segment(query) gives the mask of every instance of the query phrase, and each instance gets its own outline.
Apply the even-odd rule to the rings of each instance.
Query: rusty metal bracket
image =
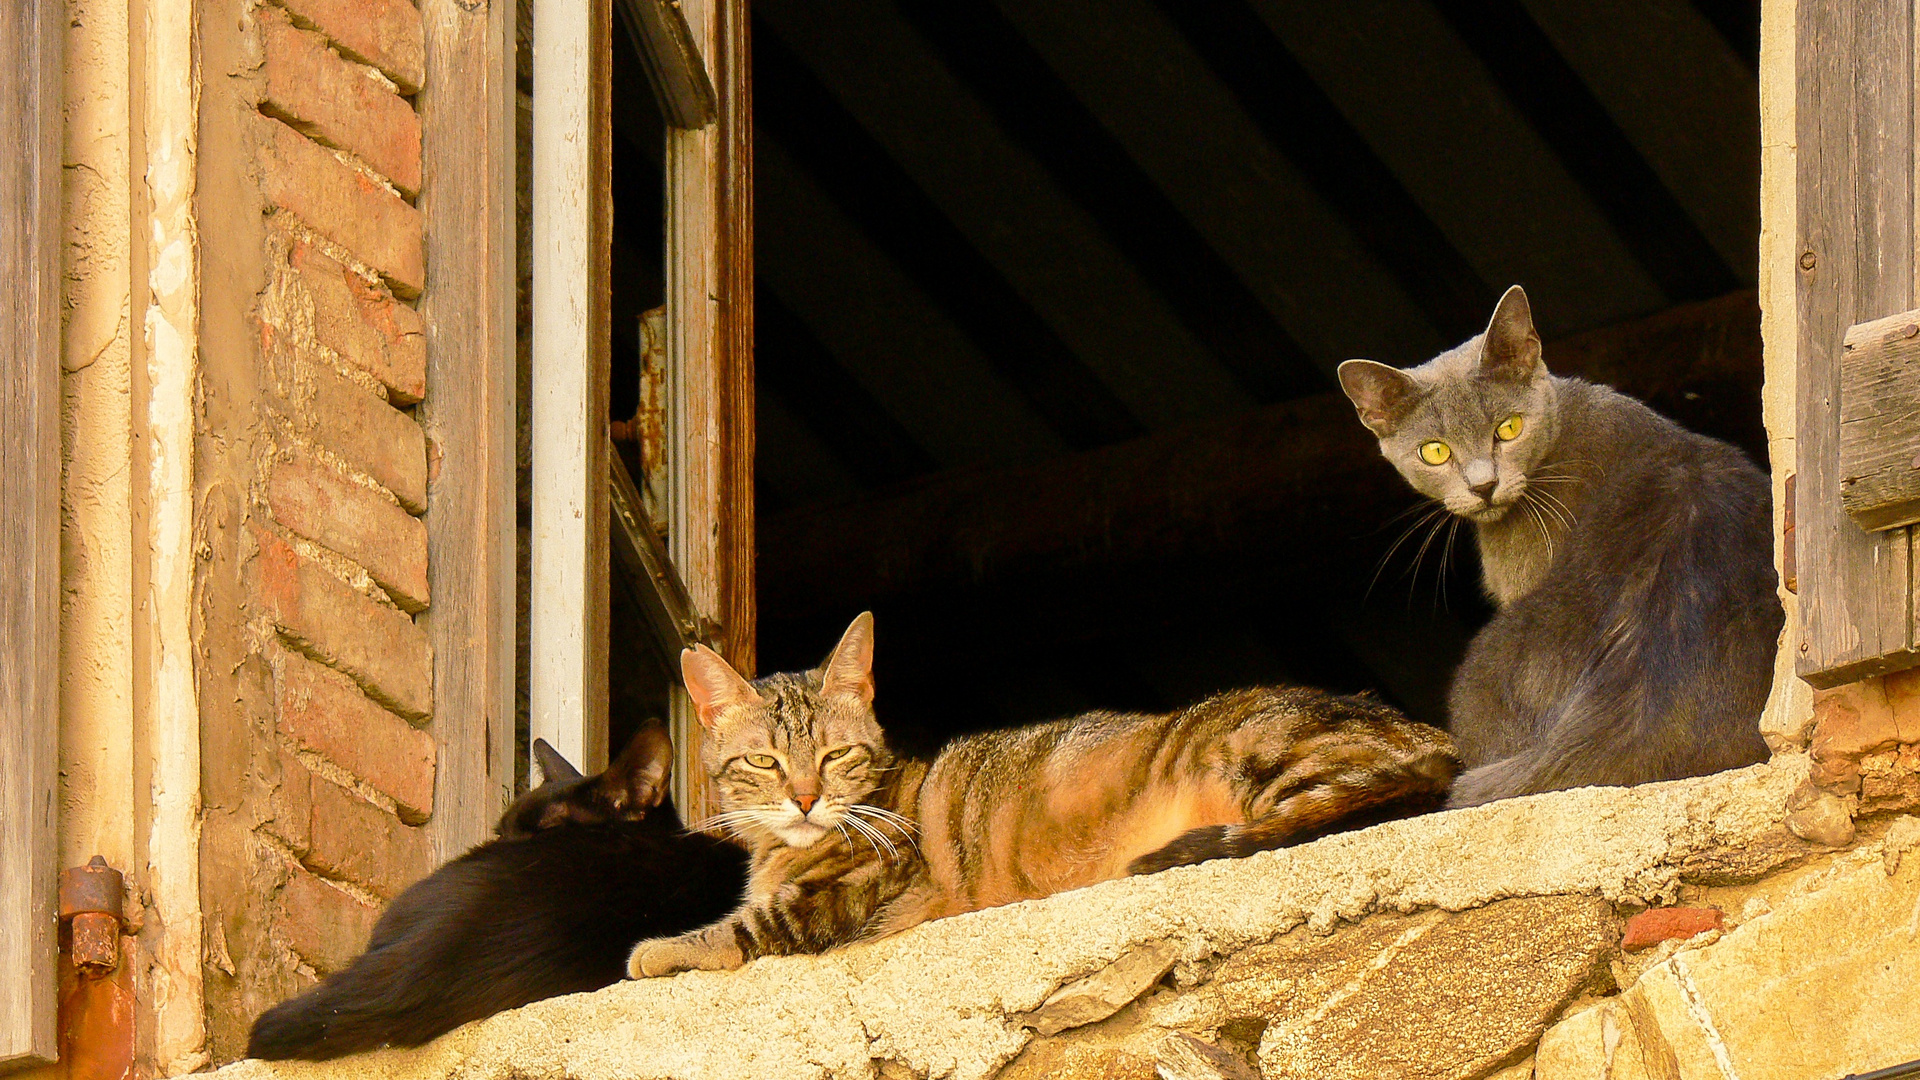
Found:
[[[119,964],[118,945],[123,923],[123,876],[97,854],[86,866],[70,868],[62,873],[59,891],[59,917],[71,930],[71,958],[76,967],[90,974],[102,975],[113,971]]]

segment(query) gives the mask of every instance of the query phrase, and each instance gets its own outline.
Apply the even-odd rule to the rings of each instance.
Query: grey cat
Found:
[[[1611,388],[1548,373],[1525,293],[1516,285],[1500,300],[1486,332],[1410,371],[1358,359],[1340,365],[1339,381],[1387,458],[1415,490],[1475,525],[1485,588],[1498,610],[1469,646],[1449,693],[1450,727],[1466,770],[1454,784],[1449,805],[1467,806],[1518,795],[1590,785],[1625,785],[1697,775],[1760,762],[1768,755],[1756,724],[1770,688],[1773,658],[1783,619],[1772,562],[1770,489],[1767,477],[1731,445],[1690,432]]]

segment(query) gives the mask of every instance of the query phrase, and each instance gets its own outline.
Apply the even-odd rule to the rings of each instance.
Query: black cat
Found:
[[[739,906],[746,880],[746,855],[730,843],[684,831],[665,795],[671,748],[665,730],[657,724],[644,726],[607,772],[585,779],[543,741],[534,744],[546,783],[517,800],[497,825],[498,839],[479,845],[404,891],[378,920],[365,953],[308,992],[266,1011],[253,1026],[247,1054],[255,1058],[325,1060],[386,1045],[416,1046],[468,1022],[548,997],[602,988],[625,977],[628,952],[641,939],[675,935],[711,922]]]

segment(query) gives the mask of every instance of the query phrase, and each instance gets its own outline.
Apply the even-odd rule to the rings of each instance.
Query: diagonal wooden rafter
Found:
[[[1519,0],[1433,0],[1438,11],[1485,67],[1495,83],[1545,141],[1600,210],[1628,248],[1670,300],[1680,302],[1718,296],[1741,286],[1737,276]]]
[[[987,0],[896,0],[903,17],[924,36],[954,75],[984,104],[1010,138],[1044,165],[1160,294],[1194,337],[1210,350],[1256,400],[1270,403],[1324,390],[1330,381],[1213,247],[1054,72],[999,9]]]
[[[1156,0],[1157,6],[1232,93],[1269,142],[1281,151],[1399,284],[1446,340],[1461,340],[1480,331],[1498,296],[1460,253],[1275,34],[1243,0]]]
[[[998,270],[968,241],[884,148],[852,117],[763,20],[755,20],[755,77],[759,90],[757,117],[763,128],[813,177],[849,218],[917,284],[1066,443],[1079,449],[1105,445],[1141,434],[1143,426]]]

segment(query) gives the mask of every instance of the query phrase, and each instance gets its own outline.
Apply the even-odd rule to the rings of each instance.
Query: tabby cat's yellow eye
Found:
[[[1523,417],[1519,414],[1512,414],[1500,423],[1495,430],[1496,438],[1501,441],[1510,441],[1518,437],[1522,432],[1524,424]]]
[[[762,769],[774,769],[777,765],[776,759],[768,755],[755,754],[746,756],[746,760],[750,766]]]
[[[847,746],[834,749],[829,751],[823,755],[823,762],[829,762],[846,756],[851,750],[852,746]]]
[[[1450,448],[1446,443],[1436,440],[1423,443],[1418,449],[1418,454],[1425,463],[1434,466],[1444,465],[1450,459],[1451,453]]]

